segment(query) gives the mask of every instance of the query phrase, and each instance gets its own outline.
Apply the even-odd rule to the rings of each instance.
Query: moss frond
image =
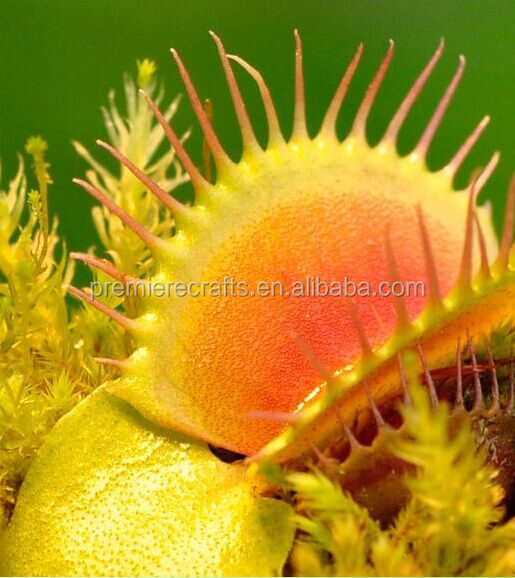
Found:
[[[99,371],[92,367],[91,349],[86,356],[76,348],[77,337],[70,324],[70,319],[65,300],[65,286],[74,272],[64,253],[60,261],[55,257],[56,250],[62,251],[57,233],[57,222],[49,228],[47,188],[51,181],[44,155],[46,144],[40,137],[29,139],[26,149],[33,155],[39,190],[26,194],[26,178],[21,160],[18,172],[5,191],[0,192],[0,212],[2,216],[0,231],[0,405],[0,525],[8,516],[14,504],[17,492],[31,461],[47,434],[59,418],[76,404],[78,400],[92,390],[99,377]],[[29,204],[29,214],[24,218],[24,208],[26,197]]]
[[[393,450],[399,457],[416,466],[416,473],[407,475],[406,482],[411,493],[410,501],[391,525],[383,529],[370,516],[367,510],[359,506],[334,483],[319,473],[292,473],[285,476],[286,485],[296,494],[298,536],[292,557],[293,566],[297,575],[400,575],[434,575],[467,576],[512,575],[514,568],[515,523],[499,524],[503,511],[499,505],[503,491],[494,483],[494,472],[485,462],[485,453],[476,450],[476,442],[468,420],[461,421],[458,426],[447,405],[442,403],[434,412],[425,390],[417,385],[412,387],[413,406],[404,408],[405,428],[404,435],[392,438]]]
[[[21,156],[18,171],[5,190],[0,190],[0,529],[7,520],[14,506],[18,489],[33,458],[56,421],[111,375],[111,370],[100,366],[93,360],[94,356],[121,358],[127,355],[130,345],[122,331],[105,316],[91,308],[69,309],[66,299],[66,288],[73,275],[73,262],[69,260],[57,234],[57,222],[50,224],[48,214],[48,187],[52,181],[46,156],[48,145],[41,137],[30,137],[24,150],[32,157],[37,189],[27,191],[27,178]],[[162,139],[161,130],[156,128],[146,105],[140,105],[134,80],[126,78],[126,99],[127,117],[124,121],[113,100],[105,113],[108,130],[114,143],[125,153],[142,162],[167,191],[186,179],[170,152],[153,161]],[[144,218],[149,228],[163,236],[172,225],[170,215],[166,215],[155,201],[126,170],[116,178],[93,160],[82,146],[76,145],[78,150],[94,166],[89,176],[118,201],[122,200],[130,212]],[[104,247],[127,273],[142,272],[149,264],[143,245],[135,243],[131,232],[121,226],[113,216],[99,210],[93,215]],[[145,60],[138,64],[139,80],[147,89],[154,84],[155,65]],[[178,105],[175,101],[168,109],[168,118],[174,113]]]

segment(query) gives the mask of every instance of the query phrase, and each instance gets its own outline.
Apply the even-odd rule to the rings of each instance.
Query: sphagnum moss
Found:
[[[92,300],[83,290],[70,289],[125,330],[128,338],[116,340],[116,354],[106,355],[83,337],[78,350],[96,360],[122,375],[85,400],[54,428],[26,477],[14,515],[2,539],[3,572],[25,574],[266,574],[280,572],[289,555],[293,528],[287,512],[297,508],[298,538],[288,565],[301,573],[367,574],[504,573],[513,571],[513,522],[491,529],[503,515],[497,503],[513,491],[513,450],[508,443],[513,426],[513,362],[509,370],[515,299],[513,235],[514,186],[510,190],[503,236],[498,249],[487,209],[475,206],[475,199],[498,161],[497,153],[463,193],[451,190],[453,177],[489,120],[484,118],[445,168],[433,174],[426,169],[425,156],[466,65],[463,59],[412,154],[400,159],[395,150],[397,133],[444,50],[441,43],[395,114],[381,142],[372,149],[365,140],[366,120],[394,54],[392,43],[359,108],[350,135],[341,143],[335,136],[335,121],[364,47],[360,46],[335,93],[318,135],[312,140],[306,132],[301,41],[296,34],[294,129],[288,142],[282,135],[269,90],[258,71],[239,57],[227,55],[219,38],[214,36],[240,125],[245,151],[237,164],[224,152],[179,55],[172,51],[216,166],[216,181],[205,178],[195,166],[169,123],[176,106],[162,114],[152,99],[154,67],[148,60],[139,64],[139,80],[148,108],[129,79],[126,84],[129,121],[124,121],[114,105],[105,113],[111,144],[97,142],[123,165],[120,177],[111,176],[80,144],[76,149],[93,165],[87,181],[75,180],[104,205],[95,211],[95,223],[112,262],[83,253],[73,256],[121,282],[149,275],[154,282],[213,282],[229,276],[252,283],[273,274],[286,285],[301,273],[328,279],[357,278],[372,284],[423,279],[430,293],[422,298],[274,298],[268,299],[148,298],[125,299],[123,316],[117,300]],[[267,148],[259,146],[229,63],[232,58],[258,82],[270,128]],[[48,253],[48,224],[44,223],[46,187],[30,201],[41,232],[28,238],[37,244],[31,262]],[[175,154],[191,180],[197,197],[193,206],[181,204],[168,193],[185,179]],[[416,352],[432,406],[405,377],[417,370],[408,352]],[[456,489],[465,484],[461,499],[453,502],[440,489],[449,475]],[[151,162],[165,133],[174,151]],[[484,455],[502,471],[496,475],[482,465]],[[212,451],[232,464],[216,460],[204,441],[224,449]],[[237,458],[242,453],[253,463],[249,472]],[[315,466],[332,480],[304,472]],[[19,193],[14,193],[9,206],[19,212]],[[164,429],[157,429],[118,398]],[[454,409],[449,415],[442,400],[448,398]],[[164,132],[152,123],[152,111]],[[388,508],[377,508],[389,496]]]
[[[115,344],[124,336],[96,312],[83,310],[70,315],[65,300],[66,286],[73,274],[73,263],[69,262],[57,235],[57,222],[48,223],[47,188],[51,183],[45,158],[46,144],[40,137],[28,140],[26,150],[34,158],[34,167],[39,189],[28,192],[23,162],[20,157],[18,173],[0,195],[0,269],[2,280],[0,287],[0,510],[3,526],[14,507],[17,492],[32,460],[46,435],[61,416],[69,411],[80,399],[89,394],[106,375],[106,370],[94,363],[91,357],[95,351],[106,355],[119,354],[124,351]],[[29,213],[25,219],[26,199],[29,205]]]

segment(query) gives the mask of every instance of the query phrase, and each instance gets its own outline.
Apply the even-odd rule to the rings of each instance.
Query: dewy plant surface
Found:
[[[512,351],[515,292],[515,253],[513,247],[515,185],[510,187],[502,238],[498,243],[487,207],[476,206],[476,198],[498,162],[497,152],[462,192],[453,190],[453,177],[490,120],[486,116],[442,170],[428,171],[425,156],[464,71],[464,57],[412,152],[401,158],[395,150],[398,132],[444,51],[441,42],[393,117],[382,140],[372,148],[366,141],[366,122],[394,54],[393,42],[366,92],[347,138],[337,139],[335,123],[364,49],[360,44],[340,83],[315,138],[306,129],[301,39],[295,34],[295,104],[292,136],[284,139],[270,92],[260,73],[240,57],[227,55],[220,39],[213,34],[241,130],[244,151],[238,163],[226,155],[181,57],[172,51],[216,169],[214,180],[195,166],[171,124],[177,101],[161,113],[150,61],[139,63],[139,95],[133,81],[126,80],[128,121],[121,116],[112,99],[105,114],[111,143],[97,142],[122,164],[119,177],[109,172],[79,143],[75,148],[93,167],[78,184],[101,203],[93,217],[109,260],[82,253],[70,255],[96,269],[97,280],[211,283],[234,277],[253,287],[262,281],[279,281],[286,287],[309,276],[335,282],[344,278],[371,284],[423,282],[428,292],[408,297],[344,296],[129,296],[94,299],[84,289],[69,288],[89,306],[68,316],[62,289],[71,276],[65,258],[56,266],[52,254],[57,238],[47,219],[48,170],[42,141],[30,141],[40,190],[31,194],[32,217],[19,236],[15,236],[24,200],[23,167],[4,198],[5,253],[14,257],[1,268],[5,277],[4,340],[12,343],[3,366],[1,450],[9,458],[2,481],[7,525],[0,539],[0,571],[8,574],[119,575],[244,575],[293,573],[372,574],[500,574],[513,572],[513,372]],[[233,61],[252,75],[261,94],[269,128],[267,146],[259,145],[232,70]],[[196,193],[193,205],[181,204],[170,193],[189,177]],[[30,445],[26,432],[36,419],[41,435]],[[66,341],[57,360],[50,331]],[[173,148],[159,157],[156,152],[166,134]],[[427,397],[417,385],[419,378],[426,384]],[[36,323],[35,311],[46,312]],[[446,482],[449,495],[438,489]]]

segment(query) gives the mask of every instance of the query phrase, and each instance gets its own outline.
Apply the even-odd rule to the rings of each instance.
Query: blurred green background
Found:
[[[183,89],[168,49],[173,46],[180,51],[203,97],[210,97],[214,105],[216,127],[230,153],[238,156],[240,147],[239,133],[213,43],[207,33],[210,28],[220,33],[229,52],[236,52],[261,69],[270,86],[287,134],[291,126],[293,83],[293,28],[299,28],[304,44],[307,103],[310,131],[315,131],[343,71],[360,40],[365,42],[365,53],[340,119],[342,134],[348,127],[361,97],[385,51],[389,37],[396,41],[396,54],[369,121],[368,137],[376,142],[411,83],[434,50],[441,36],[447,40],[445,55],[401,133],[401,152],[405,152],[415,143],[455,69],[460,52],[467,56],[467,71],[430,151],[429,164],[438,168],[445,163],[484,114],[491,113],[493,121],[461,170],[457,183],[463,186],[475,166],[484,165],[495,148],[502,152],[501,164],[481,197],[493,200],[498,227],[510,175],[515,169],[514,93],[515,85],[515,2],[511,0],[410,1],[406,0],[239,0],[0,0],[0,153],[3,163],[3,182],[15,170],[16,152],[21,150],[28,135],[41,134],[48,140],[53,179],[50,202],[53,212],[59,214],[61,231],[72,249],[85,249],[97,240],[88,214],[93,202],[70,180],[85,173],[86,166],[70,146],[72,137],[95,150],[94,139],[105,136],[100,110],[112,86],[121,94],[123,71],[135,72],[135,59],[146,57],[156,60],[169,99]],[[235,66],[236,72],[261,138],[266,135],[263,112],[255,85]],[[181,131],[191,126],[195,129],[187,148],[200,160],[201,138],[188,104],[184,99],[174,125]],[[98,149],[96,156],[107,161],[107,154]]]

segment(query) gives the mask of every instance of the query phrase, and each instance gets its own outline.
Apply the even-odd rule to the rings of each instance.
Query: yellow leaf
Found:
[[[38,458],[34,461],[21,489],[13,517],[0,543],[0,574],[15,575],[271,575],[280,573],[293,541],[290,507],[283,502],[259,496],[245,475],[245,468],[240,464],[225,464],[214,457],[205,444],[151,425],[125,402],[110,395],[101,387],[61,420],[47,439]]]

